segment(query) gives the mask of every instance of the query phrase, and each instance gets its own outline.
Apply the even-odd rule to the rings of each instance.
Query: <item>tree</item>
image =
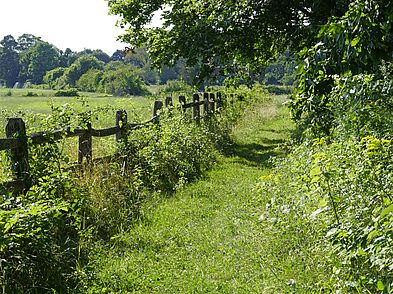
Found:
[[[17,43],[16,48],[19,53],[24,51],[35,45],[38,41],[42,41],[40,37],[37,37],[31,34],[26,34],[26,33],[17,38]]]
[[[17,80],[18,75],[20,70],[19,57],[16,50],[17,43],[14,38],[10,35],[4,37],[2,41],[0,41],[0,79],[5,81],[7,87],[13,87]]]
[[[84,49],[84,50],[75,54],[76,58],[78,58],[82,56],[93,56],[97,58],[99,60],[105,63],[105,64],[111,61],[111,60],[110,56],[101,50],[100,49],[94,50],[88,49]]]
[[[63,83],[73,87],[76,85],[76,81],[85,73],[89,70],[92,69],[102,69],[104,65],[104,63],[96,58],[96,57],[89,55],[83,55],[77,59],[70,67],[68,67],[64,73],[63,77],[60,79],[63,79]]]
[[[43,82],[48,85],[49,85],[50,88],[53,89],[57,88],[58,84],[58,80],[62,77],[66,69],[63,67],[57,67],[57,68],[47,71],[43,79]]]
[[[66,50],[64,51],[60,51],[60,58],[59,63],[60,67],[68,67],[73,63],[74,63],[77,58],[76,53],[71,50],[70,48],[66,48]]]
[[[347,11],[340,17],[331,17],[326,24],[322,25],[312,44],[298,52],[298,57],[301,62],[298,73],[298,84],[292,97],[291,107],[294,118],[306,127],[311,128],[314,133],[320,135],[330,135],[334,127],[334,103],[332,99],[332,91],[338,77],[350,77],[354,75],[376,73],[383,62],[393,60],[393,27],[391,21],[393,17],[393,2],[385,0],[356,0],[347,6]],[[342,93],[344,98],[346,93]]]
[[[330,95],[335,75],[343,75],[348,72],[358,73],[375,71],[382,60],[391,60],[393,49],[392,25],[393,13],[393,2],[389,0],[291,0],[278,1],[242,0],[237,1],[219,0],[148,0],[108,0],[111,12],[121,17],[120,26],[126,30],[121,39],[132,46],[140,46],[148,44],[149,52],[155,64],[173,64],[182,57],[186,58],[187,65],[201,63],[200,78],[222,74],[239,73],[247,74],[259,72],[279,53],[289,49],[303,63],[299,66],[298,85],[292,100],[292,113],[297,121],[313,126],[316,132],[328,134],[331,127],[331,102]],[[157,11],[162,11],[163,26],[159,27],[148,26]]]
[[[83,91],[91,92],[95,92],[98,88],[103,77],[104,73],[102,70],[96,69],[90,69],[80,77],[76,82],[76,86]]]
[[[98,90],[105,93],[109,93],[117,96],[138,95],[143,95],[148,92],[144,83],[139,75],[139,69],[132,65],[122,64],[119,62],[113,62],[108,65],[105,72],[100,82],[100,86]]]
[[[149,52],[155,63],[173,65],[180,57],[184,57],[189,65],[194,65],[202,60],[201,77],[229,71],[237,71],[240,67],[259,71],[279,52],[283,52],[289,45],[293,48],[300,48],[309,41],[318,30],[319,26],[327,21],[330,16],[340,16],[345,13],[346,5],[351,1],[339,0],[341,1],[311,0],[297,1],[293,0],[281,1],[256,1],[242,0],[238,1],[216,0],[201,1],[197,0],[152,0],[148,1],[136,0],[110,0],[109,5],[112,13],[117,14],[122,17],[121,26],[128,30],[120,39],[134,46],[142,46],[149,43]],[[148,27],[154,14],[162,10],[163,27]]]
[[[60,51],[52,45],[46,42],[42,41],[36,41],[34,45],[28,48],[20,54],[21,70],[19,76],[19,80],[22,81],[30,80],[33,84],[40,84],[43,82],[43,78],[47,71],[51,70],[57,67],[59,64]]]
[[[111,61],[123,61],[124,59],[124,54],[122,50],[116,50],[112,55],[111,57]]]

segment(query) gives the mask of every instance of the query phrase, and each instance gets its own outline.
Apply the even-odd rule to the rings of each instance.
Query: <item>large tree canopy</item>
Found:
[[[216,73],[220,70],[227,70],[243,68],[257,70],[261,68],[278,53],[290,47],[298,49],[309,43],[321,25],[326,23],[330,16],[341,16],[345,13],[349,1],[315,0],[266,1],[244,0],[237,1],[217,0],[108,0],[112,13],[121,16],[120,26],[126,29],[125,34],[121,37],[123,41],[127,42],[134,46],[149,44],[149,50],[156,63],[161,63],[173,65],[180,57],[186,58],[189,64],[196,64],[199,60],[203,61],[203,74],[208,75]],[[148,27],[154,14],[160,12],[163,22],[161,27]]]
[[[335,76],[375,72],[383,60],[392,60],[393,44],[393,2],[389,0],[290,0],[283,1],[267,0],[117,0],[108,0],[111,12],[121,17],[119,24],[126,31],[120,38],[134,46],[148,45],[149,52],[156,64],[172,64],[183,56],[189,65],[201,62],[201,77],[219,74],[246,73],[255,72],[266,66],[277,54],[288,49],[299,58],[298,86],[292,98],[292,112],[295,118],[315,127],[324,133],[329,133],[331,125],[330,94],[334,84]],[[157,12],[161,12],[163,25],[159,27],[148,26]]]

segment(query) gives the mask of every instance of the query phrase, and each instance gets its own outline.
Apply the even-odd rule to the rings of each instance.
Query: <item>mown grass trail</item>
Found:
[[[95,261],[88,267],[95,273],[90,280],[86,280],[86,292],[96,293],[279,293],[272,285],[272,280],[279,279],[275,271],[265,259],[264,253],[265,235],[258,220],[261,210],[254,198],[254,187],[260,176],[270,171],[270,158],[282,153],[280,146],[289,137],[292,126],[286,109],[282,104],[285,100],[285,96],[277,96],[273,103],[248,111],[233,131],[234,145],[230,154],[222,157],[216,167],[203,179],[187,186],[170,198],[158,200],[150,207],[145,207],[143,220],[113,240],[112,250],[98,250]]]

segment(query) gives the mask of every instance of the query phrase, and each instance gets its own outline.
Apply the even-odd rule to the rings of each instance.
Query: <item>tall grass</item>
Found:
[[[159,124],[152,124],[139,131],[131,132],[123,144],[110,146],[121,153],[116,159],[94,168],[88,167],[80,173],[71,173],[65,168],[70,160],[66,143],[40,145],[30,147],[29,154],[32,160],[30,173],[33,186],[26,197],[12,197],[6,191],[2,191],[0,218],[0,228],[4,234],[0,238],[0,258],[7,261],[0,264],[3,292],[37,293],[44,291],[73,292],[83,273],[76,271],[90,257],[91,246],[108,241],[143,216],[140,209],[141,204],[157,195],[164,197],[169,196],[190,182],[200,177],[212,166],[218,153],[216,149],[226,136],[226,132],[243,106],[237,109],[236,104],[228,109],[228,116],[223,112],[220,117],[208,123],[198,124],[174,109],[163,113]],[[67,126],[77,126],[81,117],[91,110],[91,105],[84,100],[76,100],[83,111],[74,112],[76,108],[69,104],[62,107],[53,106],[51,116],[33,114],[26,116],[27,122],[33,122],[29,131],[60,128]],[[96,116],[107,114],[113,107],[97,107]],[[57,271],[50,275],[48,261],[52,261]]]

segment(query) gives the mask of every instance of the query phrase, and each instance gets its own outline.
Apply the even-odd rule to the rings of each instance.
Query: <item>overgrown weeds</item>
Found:
[[[159,193],[160,197],[170,194],[202,175],[213,165],[220,148],[229,141],[228,133],[247,102],[250,92],[244,91],[243,102],[228,105],[227,109],[208,120],[196,123],[175,108],[162,112],[159,124],[151,124],[141,129],[130,132],[118,147],[120,156],[114,160],[95,167],[88,167],[80,174],[71,173],[68,169],[70,161],[69,153],[65,152],[66,144],[53,142],[29,148],[29,155],[33,163],[30,168],[30,179],[32,187],[26,195],[16,197],[4,192],[1,199],[0,226],[3,234],[0,238],[1,281],[3,293],[40,293],[48,291],[65,293],[74,291],[80,278],[84,276],[79,270],[89,256],[88,252],[94,244],[106,242],[117,233],[124,230],[140,217],[139,210],[141,203],[153,195]],[[83,98],[79,98],[84,111],[76,115],[70,104],[60,107],[52,107],[52,115],[39,122],[40,128],[57,130],[84,126],[100,112],[105,112],[105,108],[90,110],[87,103]],[[44,116],[32,116],[31,121],[33,122]]]
[[[354,75],[348,74],[338,78],[331,94],[333,102],[330,106],[332,127],[329,131],[330,136],[314,138],[308,134],[304,135],[301,142],[293,146],[290,154],[287,158],[277,161],[273,173],[261,178],[257,194],[262,206],[261,220],[268,228],[268,234],[272,236],[272,240],[278,240],[273,236],[280,236],[280,243],[291,249],[281,253],[276,246],[266,254],[273,260],[284,257],[301,256],[315,281],[297,278],[299,271],[289,273],[295,284],[305,291],[337,291],[345,293],[391,293],[393,285],[393,252],[392,248],[393,198],[393,146],[391,138],[392,122],[391,112],[393,95],[391,78],[392,74],[391,65],[387,63],[378,75]]]

